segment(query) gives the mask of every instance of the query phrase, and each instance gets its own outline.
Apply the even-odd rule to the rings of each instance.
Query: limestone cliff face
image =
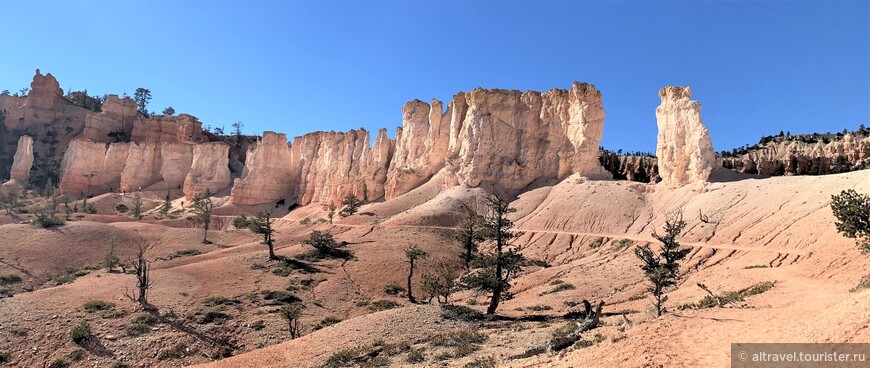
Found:
[[[293,184],[293,179],[291,171],[291,159],[290,148],[285,134],[270,132],[264,132],[262,139],[249,150],[245,167],[241,177],[236,179],[231,192],[232,202],[239,205],[254,205],[272,202],[287,197]]]
[[[339,205],[346,195],[352,194],[363,200],[373,201],[384,197],[384,186],[390,161],[391,143],[387,137],[385,129],[380,130],[373,147],[370,143],[370,136],[368,131],[361,129],[345,133],[329,132],[317,132],[295,138],[291,147],[291,161],[290,169],[293,180],[292,194],[298,203],[304,205],[311,203],[332,203]]]
[[[592,177],[611,177],[598,163],[598,149],[603,129],[604,113],[600,93],[591,84],[575,83],[571,90],[552,90],[545,93],[479,89],[456,95],[445,113],[441,102],[433,100],[431,105],[416,99],[403,106],[403,126],[398,129],[395,142],[388,140],[385,130],[381,130],[373,146],[369,147],[369,133],[363,130],[344,133],[320,132],[297,137],[289,148],[283,135],[266,132],[261,143],[251,152],[242,178],[236,180],[233,190],[233,203],[245,205],[268,203],[284,198],[295,198],[297,203],[337,203],[348,193],[369,201],[382,198],[389,199],[402,195],[424,183],[442,169],[450,173],[443,185],[465,184],[472,187],[483,186],[516,194],[538,179],[560,179],[576,173]]]
[[[63,157],[59,187],[63,192],[72,195],[89,195],[119,190],[121,174],[125,165],[129,150],[129,144],[121,143],[108,146],[104,143],[81,139],[75,139],[69,145]]]
[[[204,142],[202,131],[202,126],[196,117],[186,114],[181,114],[177,116],[159,115],[152,116],[147,122],[133,125],[131,136],[131,140],[135,142],[164,143],[185,142]]]
[[[109,133],[120,131],[126,134],[131,134],[135,122],[143,120],[138,114],[136,105],[134,100],[128,97],[122,99],[115,95],[107,95],[106,100],[102,103],[102,112],[90,112],[87,116],[82,136],[83,138],[101,142],[110,142]]]
[[[450,138],[448,128],[444,121],[449,119],[449,115],[442,113],[442,102],[433,99],[431,106],[419,100],[409,101],[403,108],[403,126],[396,131],[396,145],[392,160],[389,164],[385,192],[388,199],[405,193],[424,183],[444,166]]]
[[[193,145],[192,156],[192,161],[188,172],[184,180],[183,191],[186,197],[190,198],[208,191],[212,193],[217,193],[229,187],[232,182],[228,164],[229,156],[229,145],[221,142],[216,142]]]
[[[92,195],[115,191],[133,192],[142,189],[175,191],[179,189],[190,196],[202,192],[207,188],[215,193],[230,185],[230,174],[227,162],[228,158],[226,145],[222,143],[195,144],[189,143],[115,143],[109,144],[83,139],[74,139],[64,155],[59,186],[60,190],[71,195]]]
[[[28,183],[29,178],[34,159],[33,152],[33,139],[29,136],[24,135],[20,137],[18,143],[10,173],[10,179],[22,184]]]
[[[699,101],[690,100],[691,94],[691,88],[687,87],[667,86],[659,91],[661,103],[656,110],[658,129],[657,153],[659,174],[662,179],[662,184],[670,188],[677,188],[693,182],[706,180],[717,165],[714,152],[708,131],[701,121]]]
[[[785,140],[765,145],[740,156],[724,158],[723,166],[742,173],[770,176],[791,175],[821,175],[848,171],[870,167],[870,137],[851,134],[847,134],[840,140],[836,140],[825,143],[821,141],[810,143],[799,140]]]
[[[477,89],[470,92],[457,94],[448,109],[451,113],[450,136],[446,161],[460,183],[473,187],[485,186],[516,193],[536,180],[550,178],[561,179],[575,173],[594,178],[609,177],[598,162],[599,143],[602,136],[605,115],[600,94],[593,85],[575,82],[571,90],[554,89],[544,93]]]

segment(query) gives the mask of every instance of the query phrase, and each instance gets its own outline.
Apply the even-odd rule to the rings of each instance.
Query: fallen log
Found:
[[[601,310],[605,303],[602,299],[599,303],[593,312],[593,310],[590,302],[584,299],[582,302],[585,310],[584,313],[585,318],[581,321],[575,321],[577,328],[569,334],[563,337],[555,337],[549,343],[544,346],[540,346],[529,349],[520,354],[508,357],[510,359],[519,359],[526,358],[548,352],[554,352],[563,350],[571,346],[582,338],[582,334],[597,327],[600,322]]]

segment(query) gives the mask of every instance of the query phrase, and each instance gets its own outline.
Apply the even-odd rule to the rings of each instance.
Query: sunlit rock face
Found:
[[[267,203],[283,199],[289,194],[293,179],[290,171],[291,163],[290,147],[285,134],[270,132],[265,132],[261,140],[249,150],[245,167],[241,177],[235,179],[231,193],[232,203],[240,205],[253,205]]]
[[[658,159],[659,174],[662,179],[661,184],[672,189],[694,182],[707,180],[716,164],[716,159],[709,133],[701,119],[701,106],[698,101],[690,100],[691,94],[691,87],[666,86],[659,91],[661,103],[656,110],[658,130],[656,155]]]
[[[226,143],[218,142],[193,145],[192,160],[190,169],[184,179],[183,186],[183,191],[186,197],[191,198],[197,195],[202,195],[208,192],[213,193],[217,193],[229,187],[232,183],[229,167],[229,147]]]
[[[32,137],[24,135],[19,138],[10,173],[10,179],[18,182],[24,184],[28,183],[29,178],[34,159],[33,152],[33,141]]]

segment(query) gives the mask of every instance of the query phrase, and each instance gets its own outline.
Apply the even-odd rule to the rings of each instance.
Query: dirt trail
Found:
[[[746,251],[754,251],[783,254],[805,256],[810,256],[812,252],[791,249],[765,248],[759,247],[743,246],[735,244],[714,244],[699,242],[681,242],[684,246],[716,249]],[[551,230],[521,229],[515,229],[511,231],[517,232],[541,234],[549,234],[598,237],[614,239],[627,239],[640,242],[655,242],[655,238],[635,235],[599,233],[561,231]],[[349,224],[333,224],[333,226],[355,228],[386,228],[390,227],[399,228],[415,228],[445,230],[455,230],[454,227],[417,225],[371,225]]]

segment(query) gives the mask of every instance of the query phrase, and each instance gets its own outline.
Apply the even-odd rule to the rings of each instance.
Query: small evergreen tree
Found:
[[[135,90],[134,95],[134,100],[136,103],[138,112],[146,116],[149,116],[147,106],[151,99],[152,98],[150,90],[145,88],[140,87]]]
[[[288,328],[292,339],[299,338],[302,334],[303,330],[303,326],[300,319],[304,306],[299,304],[290,304],[282,307],[279,311],[280,314],[285,320],[288,324]]]
[[[521,263],[525,259],[519,252],[519,247],[513,245],[511,241],[523,233],[512,231],[514,224],[508,217],[510,213],[516,212],[515,208],[511,207],[509,202],[500,195],[493,195],[484,202],[488,212],[483,222],[483,232],[486,240],[493,243],[492,251],[475,259],[471,266],[477,269],[462,277],[460,282],[463,288],[491,294],[490,303],[486,311],[487,315],[494,315],[501,301],[510,298],[510,279],[521,271]]]
[[[412,290],[412,282],[414,271],[415,263],[417,260],[426,258],[428,255],[428,253],[418,248],[414,244],[408,248],[405,249],[405,255],[409,264],[409,271],[407,279],[407,292],[408,298],[411,303],[417,303],[417,302],[413,295]]]
[[[172,106],[165,108],[162,113],[164,115],[170,115],[170,116],[174,115],[176,111],[175,110]]]
[[[837,220],[835,224],[837,231],[847,238],[856,239],[856,243],[863,253],[870,252],[870,196],[851,189],[840,192],[840,194],[832,196],[831,207],[834,215]]]
[[[131,205],[131,212],[133,216],[136,220],[140,220],[143,218],[142,213],[142,204],[143,204],[141,196],[139,192],[137,192],[132,196]]]
[[[347,217],[352,215],[356,213],[361,206],[362,206],[363,202],[356,197],[356,196],[352,194],[348,194],[342,201],[343,207],[339,213],[340,217]]]
[[[261,211],[257,216],[250,219],[248,227],[254,233],[263,235],[264,238],[263,243],[268,246],[269,256],[269,260],[278,260],[280,259],[274,252],[273,238],[274,230],[272,226],[274,222],[269,212]]]
[[[663,244],[660,251],[657,255],[648,245],[638,246],[635,250],[636,257],[644,263],[640,266],[650,283],[649,290],[652,294],[657,317],[661,315],[667,311],[664,305],[667,300],[666,288],[675,286],[679,277],[680,261],[684,259],[692,249],[682,247],[676,240],[687,225],[683,219],[682,212],[666,216],[665,235],[660,235],[654,231],[652,236]]]
[[[114,268],[120,264],[120,259],[115,252],[116,234],[114,230],[110,237],[109,244],[109,248],[104,258],[103,267],[109,272],[114,272]]]
[[[197,194],[194,198],[193,202],[190,207],[193,214],[194,215],[188,219],[198,225],[202,225],[204,231],[203,244],[208,244],[212,243],[207,238],[207,236],[210,225],[213,207],[213,203],[210,196],[212,195],[208,189],[204,195]]]
[[[463,250],[461,256],[467,268],[469,268],[472,261],[476,255],[478,248],[478,244],[485,239],[483,232],[483,217],[475,211],[470,211],[460,224],[454,236],[457,242],[462,246]]]
[[[333,224],[333,221],[336,209],[336,205],[334,203],[330,203],[328,207],[328,211],[327,216],[329,224]]]
[[[167,193],[165,197],[164,202],[161,206],[159,210],[159,213],[163,215],[167,215],[171,209],[172,203],[171,205],[171,200],[169,192],[167,190]]]

